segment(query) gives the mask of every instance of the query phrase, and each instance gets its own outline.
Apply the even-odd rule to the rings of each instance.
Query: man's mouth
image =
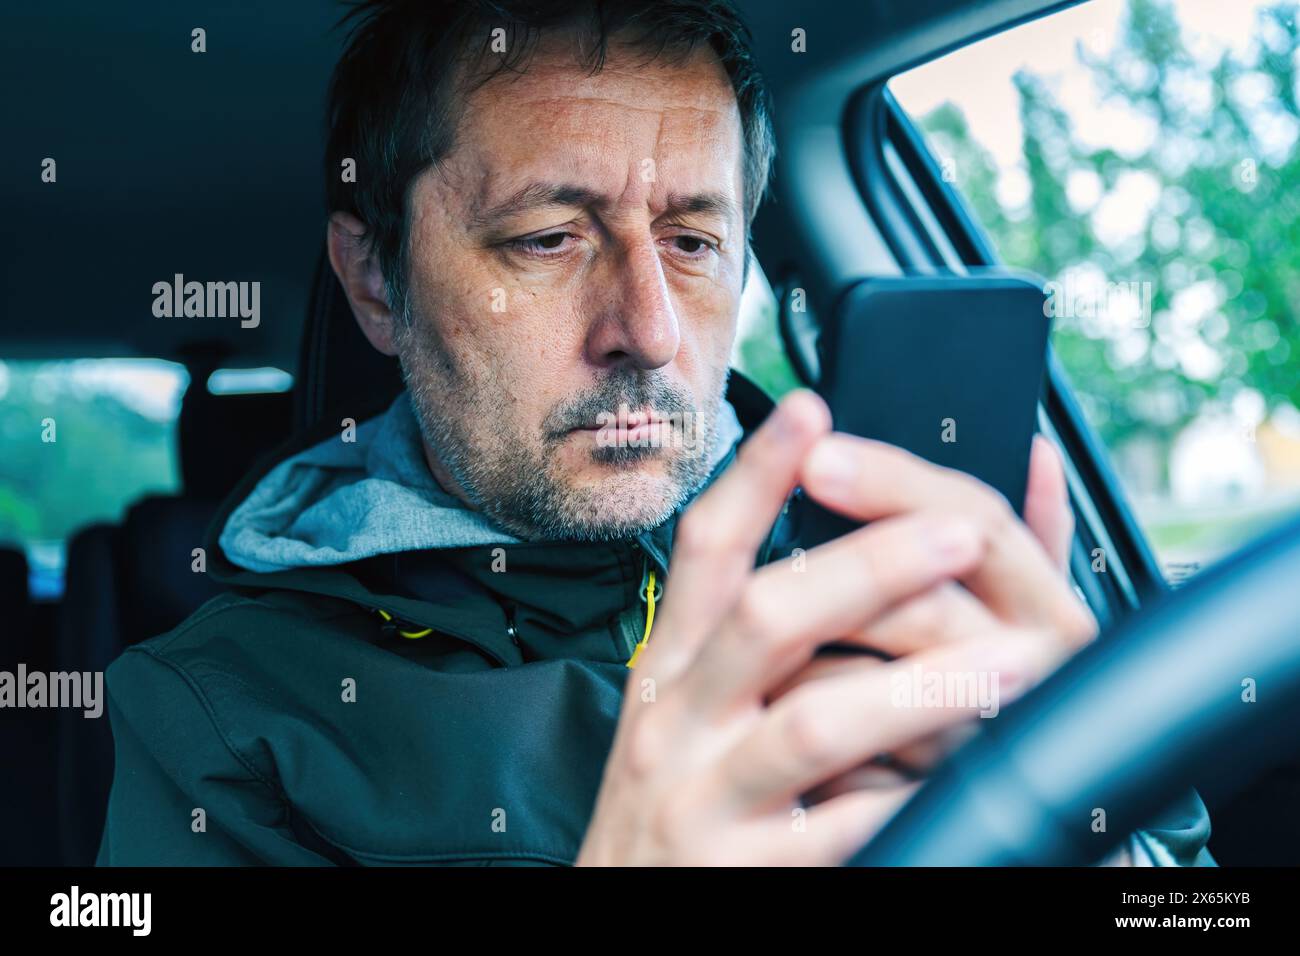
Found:
[[[605,413],[590,421],[570,429],[570,434],[588,435],[601,444],[649,443],[665,436],[672,427],[671,419],[666,415],[654,410],[641,410],[622,413]]]
[[[589,421],[570,430],[573,431],[599,431],[605,429],[618,430],[645,428],[670,423],[668,416],[652,409],[625,413],[604,413]]]

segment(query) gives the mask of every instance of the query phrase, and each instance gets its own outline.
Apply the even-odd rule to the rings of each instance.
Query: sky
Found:
[[[1100,103],[1075,54],[1078,43],[1095,54],[1110,52],[1120,31],[1126,0],[1092,0],[1001,33],[896,77],[889,87],[902,106],[912,115],[922,115],[948,100],[962,108],[976,137],[1004,168],[1018,162],[1021,139],[1018,100],[1010,78],[1024,68],[1039,76],[1056,77],[1059,100],[1074,121],[1076,134],[1085,142],[1131,150],[1135,135],[1145,139],[1155,132],[1116,109]],[[1225,48],[1242,57],[1257,37],[1256,11],[1275,4],[1276,0],[1175,0],[1174,7],[1190,51],[1202,63],[1212,62]]]

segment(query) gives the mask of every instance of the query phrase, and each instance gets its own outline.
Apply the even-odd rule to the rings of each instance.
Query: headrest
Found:
[[[9,548],[0,548],[0,607],[8,609],[26,609],[29,600],[28,583],[28,565],[24,552]]]
[[[119,640],[125,646],[165,632],[175,627],[222,589],[209,575],[193,572],[193,549],[203,545],[205,531],[217,507],[212,501],[189,497],[149,496],[138,501],[129,509],[121,527],[116,591],[119,602]]]
[[[302,340],[295,390],[294,415],[296,428],[307,429],[327,417],[338,423],[345,416],[359,421],[370,412],[380,410],[392,401],[404,388],[396,358],[383,355],[372,347],[361,332],[345,295],[322,248],[318,262]]]
[[[179,446],[183,493],[187,497],[212,500],[221,498],[236,486],[256,459],[287,438],[292,432],[293,397],[289,392],[217,395],[209,393],[205,381],[193,380],[183,399],[179,424]]]

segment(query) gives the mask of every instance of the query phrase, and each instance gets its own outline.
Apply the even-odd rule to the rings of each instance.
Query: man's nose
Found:
[[[588,360],[599,367],[624,366],[651,369],[663,367],[673,360],[680,346],[680,333],[677,316],[654,241],[650,239],[627,250],[600,280],[604,286],[598,298],[601,308],[587,338]]]

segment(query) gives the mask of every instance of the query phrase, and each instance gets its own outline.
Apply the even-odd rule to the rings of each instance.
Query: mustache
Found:
[[[694,413],[696,409],[690,395],[684,389],[671,385],[660,376],[632,373],[627,375],[611,375],[577,396],[565,401],[547,416],[544,431],[548,441],[559,441],[575,428],[596,427],[604,416],[616,415],[622,406],[636,411],[651,411],[663,416],[680,416]]]

